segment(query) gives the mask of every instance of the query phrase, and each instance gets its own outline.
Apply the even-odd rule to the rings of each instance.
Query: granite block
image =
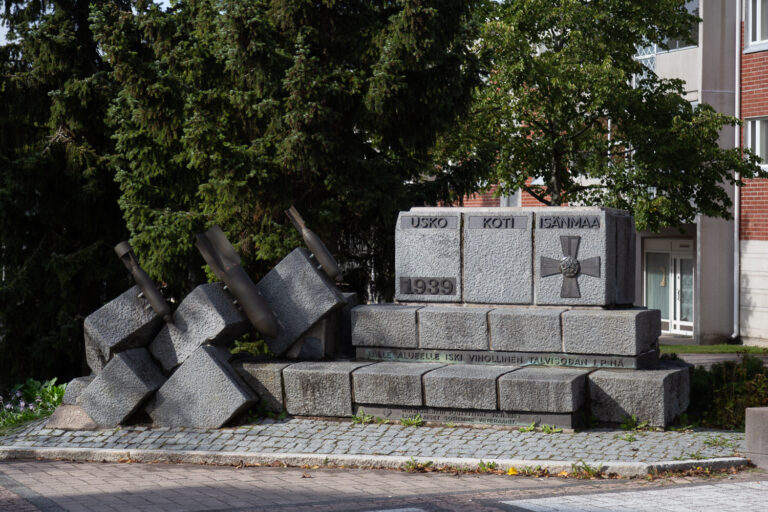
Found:
[[[463,301],[470,303],[503,304],[531,304],[533,300],[532,260],[533,256],[533,213],[515,208],[474,208],[463,211]]]
[[[81,393],[76,402],[81,406],[86,414],[101,427],[112,428],[126,421],[164,382],[165,378],[146,348],[136,348],[117,353],[104,368]]]
[[[282,371],[292,363],[285,362],[254,362],[236,361],[231,364],[238,374],[245,382],[258,396],[265,410],[275,412],[279,412],[284,410],[284,397],[282,379]]]
[[[575,412],[584,404],[586,395],[586,377],[590,371],[577,369],[559,368],[525,367],[500,377],[498,381],[500,410],[514,411],[564,413]]]
[[[633,308],[622,310],[567,310],[562,316],[563,344],[565,352],[571,354],[605,354],[635,356],[654,348],[661,333],[661,320],[660,311],[641,308]]]
[[[165,370],[169,371],[183,363],[197,348],[206,343],[221,345],[229,345],[252,328],[246,316],[234,305],[234,298],[226,291],[223,283],[217,282],[199,285],[188,295],[183,300],[173,315],[173,324],[165,324],[150,346],[150,350]]]
[[[67,385],[64,395],[62,399],[62,404],[67,405],[74,405],[77,403],[77,399],[82,392],[94,379],[96,375],[92,375],[88,376],[80,377],[71,380]]]
[[[762,469],[768,469],[768,407],[746,408],[745,421],[746,449],[745,455],[757,466]]]
[[[352,377],[353,382],[354,402],[360,404],[419,406],[423,406],[422,376],[428,372],[444,366],[440,364],[422,363],[388,362],[382,362],[363,367],[353,372]]]
[[[425,406],[464,409],[498,410],[497,391],[497,379],[502,375],[516,370],[518,367],[508,366],[492,366],[450,365],[432,371],[424,375],[423,379]]]
[[[169,427],[220,428],[236,416],[258,403],[256,395],[248,388],[229,363],[231,356],[228,350],[222,347],[203,345],[196,349],[157,392],[146,408],[147,412],[157,426]]]
[[[304,362],[291,365],[283,370],[284,387],[288,414],[310,416],[352,416],[351,372],[370,363],[364,363],[335,361],[333,362]]]
[[[115,353],[131,348],[144,347],[150,343],[164,324],[162,318],[153,311],[146,300],[139,297],[141,290],[138,286],[134,286],[106,304],[88,316],[84,322],[84,335],[86,358],[88,365],[94,373],[99,373]]]
[[[72,404],[63,404],[58,407],[48,419],[45,424],[45,428],[49,429],[70,430],[95,430],[100,428],[80,406]]]
[[[356,292],[342,292],[342,296],[345,302],[344,306],[337,312],[338,318],[336,325],[337,330],[336,339],[335,354],[341,356],[350,357],[354,357],[354,350],[352,342],[352,325],[351,321],[352,315],[352,310],[359,305],[359,298]]]
[[[490,344],[492,350],[503,351],[562,352],[561,314],[566,310],[562,309],[534,308],[505,309],[499,309],[491,310],[488,317]]]
[[[598,370],[588,375],[588,383],[591,408],[591,413],[600,421],[619,423],[635,415],[638,422],[646,421],[652,426],[665,427],[688,408],[690,397],[690,367],[683,363],[679,364],[669,361],[661,363],[654,369],[642,370]]]
[[[417,313],[419,328],[419,347],[433,349],[476,350],[489,350],[487,313],[491,310],[487,308],[451,306],[430,306],[420,309]]]
[[[264,297],[274,313],[278,324],[278,335],[274,338],[267,337],[266,340],[272,352],[277,356],[282,355],[305,333],[324,316],[345,305],[343,297],[322,269],[319,269],[316,261],[310,258],[309,251],[298,247],[282,260],[262,279],[256,285],[258,292]]]
[[[462,297],[461,268],[461,211],[453,208],[421,208],[399,213],[395,232],[395,289],[395,296],[397,301],[439,302],[460,302]]]
[[[354,307],[351,312],[351,329],[352,345],[359,346],[412,348],[418,348],[417,325],[416,313],[421,307],[390,304],[371,304]]]

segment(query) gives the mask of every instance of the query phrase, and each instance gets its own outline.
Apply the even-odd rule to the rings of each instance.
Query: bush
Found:
[[[0,395],[0,429],[13,426],[51,414],[61,402],[67,385],[56,385],[56,379],[41,382],[30,378],[23,384],[15,385],[7,395]]]
[[[713,364],[710,370],[700,367],[696,368],[693,374],[689,413],[704,426],[741,430],[745,426],[745,408],[768,406],[768,370],[761,359],[741,353],[741,361],[729,361]]]

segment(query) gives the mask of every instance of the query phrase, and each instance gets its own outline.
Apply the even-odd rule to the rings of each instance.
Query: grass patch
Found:
[[[672,345],[660,344],[660,354],[717,354],[721,353],[726,354],[742,353],[762,355],[768,355],[768,349],[760,347],[722,344],[718,345]]]

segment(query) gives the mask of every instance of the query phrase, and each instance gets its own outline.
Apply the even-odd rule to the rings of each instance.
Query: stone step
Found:
[[[368,304],[352,309],[352,344],[358,348],[365,347],[434,350],[449,350],[459,354],[463,351],[532,352],[543,354],[577,356],[609,355],[623,357],[636,357],[657,349],[656,342],[661,333],[660,311],[641,308],[618,309],[614,310],[523,307],[508,307],[433,305]]]
[[[265,394],[273,404],[281,404],[291,415],[321,417],[349,417],[360,412],[391,420],[418,415],[426,421],[449,423],[481,423],[503,425],[551,424],[565,428],[579,428],[587,414],[594,414],[599,420],[617,423],[632,415],[654,426],[666,426],[687,407],[689,396],[689,367],[666,363],[650,370],[591,370],[549,367],[482,366],[392,362],[331,361],[292,363],[239,363],[235,366],[248,384],[264,399]]]

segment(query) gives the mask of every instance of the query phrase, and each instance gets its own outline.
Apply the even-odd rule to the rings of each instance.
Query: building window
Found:
[[[749,38],[750,44],[764,42],[768,42],[768,0],[750,0],[750,34]]]
[[[690,30],[690,36],[694,43],[692,44],[684,40],[671,38],[667,39],[665,42],[669,49],[672,50],[698,46],[699,36],[699,22],[694,22]],[[697,16],[699,15],[699,0],[691,0],[686,2],[686,8],[688,12]],[[762,0],[763,3],[764,3],[768,0]]]
[[[759,156],[762,160],[762,164],[764,167],[768,166],[768,118],[760,118],[758,119],[750,119],[746,121],[746,135],[747,147]]]

